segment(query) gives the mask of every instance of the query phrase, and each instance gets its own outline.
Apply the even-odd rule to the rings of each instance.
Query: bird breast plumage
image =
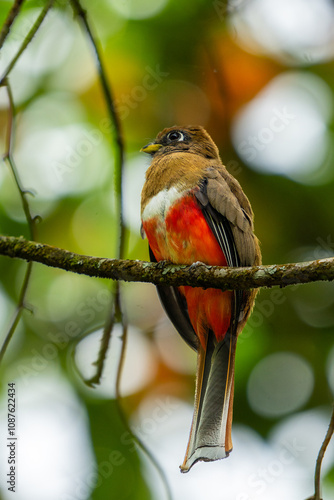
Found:
[[[204,217],[194,193],[195,189],[184,192],[177,192],[175,188],[164,190],[150,200],[143,213],[143,228],[148,239],[150,247],[158,261],[167,260],[177,264],[192,264],[199,261],[212,265],[227,265],[225,256]],[[223,338],[230,324],[232,293],[214,289],[193,288],[188,286],[179,287],[179,291],[186,298],[190,320],[201,342],[205,345],[208,331],[214,331],[218,341]]]

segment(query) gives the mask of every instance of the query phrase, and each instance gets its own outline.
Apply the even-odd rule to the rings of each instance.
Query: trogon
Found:
[[[152,161],[147,171],[141,198],[142,235],[148,239],[151,262],[165,260],[177,264],[193,264],[199,261],[214,266],[242,267],[261,264],[261,254],[258,241],[253,231],[253,212],[249,201],[238,182],[227,170],[220,160],[218,148],[204,128],[197,126],[174,126],[161,131],[154,140],[140,150],[151,155]],[[256,294],[255,290],[222,291],[212,288],[158,286],[158,294],[168,316],[181,336],[198,354],[194,411],[189,440],[181,471],[186,472],[198,461],[213,461],[227,457],[232,449],[231,429],[232,425],[235,355],[237,338],[251,313]]]

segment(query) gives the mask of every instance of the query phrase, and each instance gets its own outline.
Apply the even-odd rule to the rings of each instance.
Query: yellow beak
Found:
[[[159,150],[162,146],[162,144],[152,143],[150,143],[141,148],[140,152],[149,153],[147,154],[152,154]]]

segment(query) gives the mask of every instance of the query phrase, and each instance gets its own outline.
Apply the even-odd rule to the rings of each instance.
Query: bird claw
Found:
[[[163,269],[167,266],[166,265],[170,264],[170,261],[165,260],[161,260],[156,263],[157,267],[157,268],[162,269]]]
[[[203,266],[203,262],[199,261],[197,261],[193,263],[189,266],[189,271],[193,271],[197,269],[198,267]]]

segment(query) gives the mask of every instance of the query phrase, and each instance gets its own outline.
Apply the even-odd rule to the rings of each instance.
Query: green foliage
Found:
[[[108,78],[111,83],[125,141],[126,157],[123,187],[127,241],[125,258],[148,260],[147,244],[140,237],[140,193],[148,160],[138,152],[160,129],[175,124],[203,124],[219,146],[222,160],[245,189],[255,212],[255,230],[261,242],[264,264],[311,260],[333,255],[333,146],[332,142],[333,54],[317,58],[316,46],[310,38],[309,47],[277,45],[274,51],[256,41],[246,21],[234,27],[234,16],[244,11],[241,3],[228,15],[224,2],[181,2],[170,0],[146,15],[156,2],[139,2],[141,10],[132,2],[82,2],[100,45]],[[109,118],[88,41],[66,1],[58,0],[9,77],[16,109],[13,155],[24,187],[34,193],[26,196],[33,214],[43,218],[37,225],[37,240],[80,253],[109,257],[117,257],[118,218],[114,196],[115,162],[114,130]],[[157,499],[155,480],[149,480],[144,454],[135,449],[120,418],[112,393],[103,394],[83,388],[76,366],[76,350],[81,340],[102,328],[110,309],[109,285],[104,282],[34,265],[25,303],[26,307],[0,369],[2,397],[5,402],[8,381],[17,380],[20,412],[29,411],[24,395],[38,390],[46,375],[65,382],[66,390],[73,392],[86,422],[86,432],[94,457],[90,474],[98,473],[76,498]],[[333,284],[321,283],[282,289],[279,297],[270,290],[261,290],[254,312],[237,347],[234,426],[254,431],[268,442],[281,426],[300,411],[302,422],[307,412],[322,407],[329,408],[334,388]],[[131,327],[140,332],[145,360],[135,358],[126,380],[139,381],[137,387],[130,386],[123,402],[130,422],[151,417],[150,403],[157,397],[175,398],[181,406],[193,400],[194,357],[175,341],[176,331],[162,323],[164,315],[150,286],[124,287],[124,307]],[[283,388],[288,397],[289,387],[305,392],[305,398],[273,417],[264,414],[252,399],[249,380],[254,368],[270,355],[291,352],[307,366],[314,385],[305,388],[297,370]],[[254,134],[265,139],[253,162],[240,154],[240,141],[235,131],[240,114],[270,83],[288,75],[296,82],[295,100],[305,92],[305,100],[292,110],[288,96],[267,103],[267,118],[259,119]],[[0,234],[30,237],[19,194],[8,165],[4,161],[0,166]],[[26,264],[0,258],[0,341],[4,339],[20,293]],[[26,1],[2,50],[0,78],[44,4],[41,0]],[[318,141],[301,144],[296,132],[312,113],[306,110],[315,103]],[[9,115],[7,94],[0,87],[0,154],[5,154]],[[282,111],[284,105],[296,118],[280,133],[273,133],[268,124],[275,107]],[[159,431],[180,436],[167,410],[171,429],[163,430],[158,419],[154,431],[142,435],[157,455],[163,455],[158,437]],[[302,163],[285,170],[279,155],[306,148]],[[14,2],[0,1],[0,25]],[[333,495],[333,466],[325,476],[326,489]],[[283,477],[270,476],[265,488],[280,487]],[[314,463],[325,427],[309,453]],[[267,160],[269,167],[260,169],[261,154],[273,152]],[[171,467],[176,476],[182,456],[174,457]],[[305,481],[304,498],[312,493],[312,482]],[[237,446],[232,456],[234,471],[238,468]],[[89,365],[97,356],[98,347],[95,343]],[[290,490],[282,489],[282,498],[290,499]],[[211,464],[198,464],[197,470],[210,468]],[[226,487],[232,499],[239,493]],[[243,134],[248,148],[250,131]],[[80,460],[74,449],[73,464]],[[72,408],[67,399],[63,408]],[[251,448],[247,461],[253,461]],[[177,425],[185,423],[182,415]],[[220,463],[219,475],[226,461]]]

